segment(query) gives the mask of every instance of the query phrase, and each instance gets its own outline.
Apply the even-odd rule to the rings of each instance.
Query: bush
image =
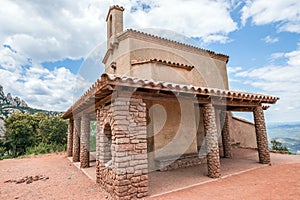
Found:
[[[0,140],[0,156],[2,159],[10,156],[14,157],[18,157],[24,155],[52,153],[53,152],[61,152],[66,150],[67,132],[67,123],[59,117],[49,117],[42,113],[32,114],[34,115],[26,114],[22,114],[18,113],[12,115],[5,120],[6,131],[4,135],[3,139]]]
[[[10,159],[14,157],[11,155],[3,155],[5,156],[0,156],[0,160],[6,159]]]
[[[26,155],[35,155],[51,153],[60,152],[66,151],[66,145],[60,144],[55,144],[57,143],[52,144],[40,143],[39,145],[32,147],[27,148],[26,153]]]
[[[274,139],[275,140],[271,140],[272,147],[271,148],[272,150],[282,152],[290,153],[289,149],[285,146],[284,145],[283,146],[281,142],[277,141]]]

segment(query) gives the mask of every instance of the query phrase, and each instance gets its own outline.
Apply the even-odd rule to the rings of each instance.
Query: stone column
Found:
[[[204,125],[206,136],[205,135],[206,140],[207,150],[207,160],[208,176],[212,178],[219,178],[220,176],[220,159],[219,155],[218,138],[218,133],[216,125],[215,114],[215,110],[212,104],[208,104],[204,105]]]
[[[70,157],[71,157],[73,152],[72,153],[73,149],[73,131],[74,121],[73,119],[69,119],[68,126],[68,131],[67,146],[67,156]]]
[[[98,159],[96,169],[97,182],[116,199],[133,199],[142,198],[148,195],[148,163],[147,154],[146,105],[140,97],[128,96],[130,97],[117,97],[111,104],[101,108],[97,114],[97,118],[99,126],[97,137],[97,143]]]
[[[73,140],[73,162],[79,162],[80,156],[79,158],[80,154],[80,131],[79,133],[80,129],[80,120],[81,122],[80,118],[75,118],[74,123]]]
[[[89,158],[90,136],[90,120],[88,116],[89,115],[83,115],[81,121],[81,128],[80,145],[80,166],[81,168],[85,168],[89,167]]]
[[[228,112],[224,111],[222,111],[221,113],[221,117],[222,135],[222,141],[224,156],[226,158],[232,158],[232,153],[230,141],[229,123],[228,118]]]
[[[256,133],[257,144],[259,157],[259,162],[263,164],[270,164],[270,155],[268,147],[268,141],[267,137],[265,121],[264,116],[263,109],[260,105],[260,107],[256,107],[253,112],[254,116],[255,127]]]

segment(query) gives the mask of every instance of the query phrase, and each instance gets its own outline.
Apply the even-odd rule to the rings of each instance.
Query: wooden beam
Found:
[[[97,100],[93,102],[89,103],[91,104],[86,104],[85,106],[80,108],[81,109],[77,109],[74,113],[76,114],[74,115],[78,115],[80,116],[84,114],[82,113],[88,114],[92,114],[92,116],[95,112],[96,114],[96,109],[101,105],[108,103],[110,100],[111,102],[112,94],[106,94],[108,95],[100,100]]]

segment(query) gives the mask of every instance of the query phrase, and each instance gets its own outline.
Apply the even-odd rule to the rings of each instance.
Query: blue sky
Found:
[[[198,46],[228,55],[230,59],[228,64],[229,82],[231,89],[279,96],[281,100],[266,112],[267,121],[300,121],[300,0],[247,0],[243,1],[229,0],[138,0],[97,0],[75,1],[70,0],[38,1],[30,0],[26,1],[20,0],[13,1],[1,0],[0,13],[0,84],[4,86],[5,92],[11,92],[13,96],[18,96],[25,100],[30,106],[38,108],[63,111],[73,104],[74,86],[85,88],[90,85],[76,75],[93,74],[89,81],[96,79],[101,72],[100,65],[86,61],[87,57],[97,57],[98,49],[105,50],[106,29],[105,19],[109,5],[118,4],[125,7],[124,18],[125,28],[142,29],[148,28],[167,29],[194,39]]]

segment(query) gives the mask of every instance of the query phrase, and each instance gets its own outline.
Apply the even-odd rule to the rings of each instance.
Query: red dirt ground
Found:
[[[0,161],[0,200],[13,199],[88,199],[105,199],[106,193],[100,190],[100,188],[88,178],[70,162],[64,154],[58,155],[53,154],[34,158],[14,159],[4,160]],[[49,177],[49,179],[44,181],[36,181],[30,184],[22,183],[23,184],[8,183],[4,183],[6,180],[17,179],[27,176],[34,176],[36,175],[44,175]]]
[[[0,199],[81,199],[105,199],[109,196],[99,188],[93,181],[89,179],[68,160],[64,154],[57,155],[53,154],[34,158],[14,159],[0,161]],[[300,199],[300,156],[277,155],[272,154],[272,159],[275,163],[271,166],[263,166],[250,171],[220,179],[215,181],[173,192],[150,198],[151,199],[246,199]],[[36,181],[30,184],[22,183],[23,184],[7,183],[3,183],[8,180],[17,179],[27,176],[34,176],[37,175],[44,175],[49,177],[49,180],[44,180]],[[169,184],[173,184],[171,179]]]
[[[168,199],[177,200],[188,199],[186,200],[195,199],[227,199],[264,199],[268,200],[283,199],[289,199],[293,200],[300,199],[300,164],[288,164],[282,165],[268,166],[251,171],[236,175],[198,186],[156,197],[150,199]]]

